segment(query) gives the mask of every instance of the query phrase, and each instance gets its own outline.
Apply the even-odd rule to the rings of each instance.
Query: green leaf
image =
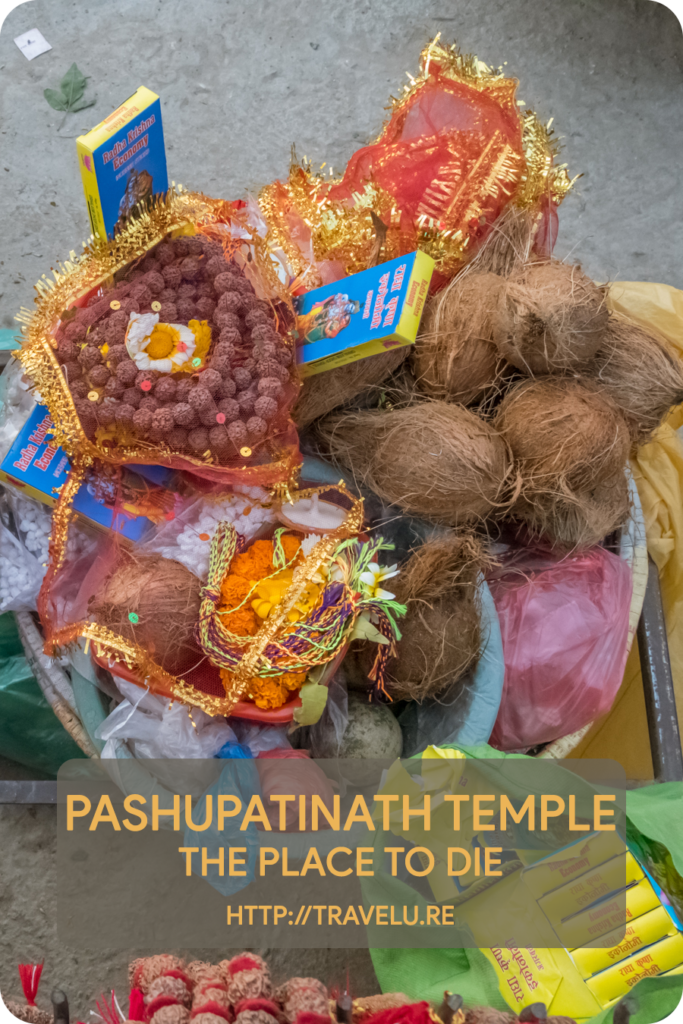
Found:
[[[302,726],[315,724],[320,718],[325,708],[328,696],[328,688],[315,682],[303,684],[299,695],[303,705],[294,711],[294,720]]]
[[[73,63],[62,80],[61,85],[61,89],[67,104],[66,109],[71,110],[77,109],[74,105],[84,94],[86,86],[86,79],[77,67],[76,63]]]
[[[66,99],[62,93],[52,89],[44,89],[44,95],[48,103],[53,109],[61,111],[66,111],[68,108]]]
[[[366,613],[362,613],[357,619],[352,632],[349,637],[349,641],[358,639],[371,641],[381,644],[388,645],[392,642],[381,633],[371,622]]]
[[[84,99],[80,100],[70,107],[70,111],[75,112],[85,109],[92,106],[96,103],[97,97],[92,98],[94,99],[88,100]]]

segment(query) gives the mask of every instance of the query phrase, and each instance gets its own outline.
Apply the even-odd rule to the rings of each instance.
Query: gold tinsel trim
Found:
[[[441,32],[420,53],[418,75],[414,77],[408,73],[409,84],[404,86],[399,96],[390,98],[391,117],[403,107],[406,103],[428,80],[430,64],[439,64],[440,74],[454,81],[463,82],[493,96],[500,105],[515,109],[515,93],[518,83],[516,79],[507,77],[502,67],[495,68],[487,65],[472,54],[463,54],[456,43],[447,45],[440,42]],[[386,127],[386,122],[379,135],[375,141],[380,141]]]
[[[211,716],[229,715],[234,707],[235,702],[226,697],[213,696],[197,689],[183,679],[174,677],[152,660],[142,647],[128,641],[110,630],[96,623],[84,621],[72,624],[54,633],[52,637],[53,653],[57,653],[56,648],[67,646],[80,638],[91,641],[95,657],[123,665],[139,678],[141,686],[149,686],[150,691],[201,709]],[[116,671],[114,664],[112,671]]]
[[[440,43],[440,32],[422,52],[420,58],[420,72],[416,78],[410,77],[410,85],[405,86],[399,98],[391,98],[392,115],[400,109],[427,80],[429,67],[432,62],[438,63],[442,75],[453,80],[465,82],[478,90],[492,95],[500,105],[519,111],[515,96],[518,80],[506,77],[503,67],[490,67],[472,54],[463,54],[455,42],[449,46]],[[551,128],[552,120],[544,126],[533,111],[526,111],[522,116],[522,142],[526,165],[513,203],[521,208],[528,208],[546,194],[559,206],[580,175],[570,178],[565,164],[555,164],[560,145]],[[376,141],[380,141],[386,127],[385,124]]]
[[[541,123],[535,113],[528,111],[523,118],[523,144],[526,166],[514,203],[518,208],[527,209],[535,204],[541,195],[549,195],[554,204],[559,206],[580,176],[570,178],[567,169],[567,165],[554,163],[559,151],[559,142],[555,137],[549,121],[546,126]]]
[[[37,285],[36,311],[23,309],[16,318],[22,325],[23,343],[16,355],[48,408],[54,422],[54,443],[63,448],[72,459],[78,458],[87,466],[96,458],[115,463],[181,458],[188,464],[205,470],[213,465],[210,454],[202,458],[172,450],[162,444],[153,445],[144,442],[120,443],[114,452],[89,440],[84,433],[72,398],[52,347],[52,332],[61,315],[76,299],[112,279],[115,273],[141,257],[170,233],[223,223],[228,219],[240,222],[240,213],[225,201],[212,199],[201,194],[178,190],[157,198],[151,208],[142,213],[111,241],[91,238],[80,258],[72,250],[69,259],[52,270],[54,281],[44,275]],[[275,443],[266,448],[270,459],[266,466],[215,467],[217,476],[237,469],[244,484],[263,482],[264,471],[272,482],[289,474],[293,452]],[[264,240],[251,231],[248,243],[254,250],[255,262],[267,285],[291,308],[291,297],[278,278]]]
[[[294,153],[287,182],[276,181],[262,189],[257,200],[269,228],[267,238],[271,249],[282,249],[299,281],[307,290],[323,283],[292,237],[288,214],[292,208],[310,229],[314,261],[340,260],[347,275],[366,269],[375,238],[372,213],[379,217],[388,228],[382,251],[382,262],[403,254],[398,215],[394,198],[374,183],[366,184],[362,193],[355,193],[353,207],[327,199],[329,187],[340,183],[342,178],[314,171],[309,161],[298,162]],[[556,164],[558,144],[549,125],[543,125],[532,111],[521,114],[515,96],[518,80],[506,76],[503,68],[491,68],[472,54],[462,54],[456,44],[443,45],[438,34],[421,53],[418,73],[389,104],[390,115],[371,144],[381,143],[389,122],[428,81],[430,65],[438,63],[440,75],[453,81],[463,82],[488,95],[519,119],[522,139],[523,164],[518,154],[499,140],[492,170],[474,194],[462,195],[463,208],[456,220],[461,224],[478,215],[483,198],[497,191],[512,196],[512,204],[526,210],[546,195],[559,206],[577,178],[570,179],[565,164]],[[457,272],[468,255],[469,238],[460,230],[443,228],[443,216],[430,216],[427,196],[424,213],[418,217],[416,246],[436,260],[436,271],[448,277]],[[490,142],[493,154],[495,139]]]

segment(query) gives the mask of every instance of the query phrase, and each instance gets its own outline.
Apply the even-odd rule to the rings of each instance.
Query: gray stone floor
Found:
[[[353,151],[371,138],[381,124],[384,106],[415,66],[420,47],[438,31],[493,65],[504,62],[520,80],[519,97],[546,119],[553,115],[572,174],[584,174],[562,209],[557,255],[578,258],[596,279],[648,279],[683,287],[683,246],[676,189],[681,159],[683,41],[678,21],[667,8],[650,0],[277,0],[35,0],[12,11],[0,35],[0,326],[12,328],[17,307],[31,304],[33,282],[88,235],[87,219],[76,160],[75,137],[96,124],[142,83],[161,94],[170,177],[212,195],[235,197],[286,173],[292,142],[300,153],[341,169]],[[45,958],[45,994],[54,983],[65,986],[71,995],[74,1018],[86,1019],[94,996],[113,987],[125,994],[125,966],[136,947],[98,957],[60,945],[55,920],[55,809],[5,806],[0,808],[0,985],[4,996],[17,995],[16,962]],[[347,969],[357,994],[369,993],[377,986],[367,953],[319,950],[271,953],[276,977],[309,973],[331,982]],[[88,77],[97,106],[65,119],[46,104],[42,89],[55,86],[74,60]],[[29,64],[14,44],[13,36],[37,26],[54,48]]]

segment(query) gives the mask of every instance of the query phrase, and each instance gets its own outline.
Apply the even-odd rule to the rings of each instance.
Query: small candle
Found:
[[[321,501],[317,493],[310,498],[303,498],[294,503],[283,504],[281,511],[282,519],[288,524],[301,527],[310,532],[321,533],[331,532],[339,528],[346,519],[347,513],[343,508],[326,501]]]

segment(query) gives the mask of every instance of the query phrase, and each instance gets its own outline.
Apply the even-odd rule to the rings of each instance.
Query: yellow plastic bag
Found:
[[[677,432],[683,425],[683,404],[672,411],[651,442],[641,447],[631,463],[645,518],[648,551],[658,567],[679,719],[683,719],[683,444]],[[637,643],[633,645],[626,667],[623,683],[612,711],[592,729],[571,755],[575,757],[611,757],[623,764],[629,778],[651,779],[653,775]],[[607,297],[610,308],[629,317],[647,329],[656,333],[683,357],[683,292],[668,285],[645,282],[615,282],[610,289]]]

